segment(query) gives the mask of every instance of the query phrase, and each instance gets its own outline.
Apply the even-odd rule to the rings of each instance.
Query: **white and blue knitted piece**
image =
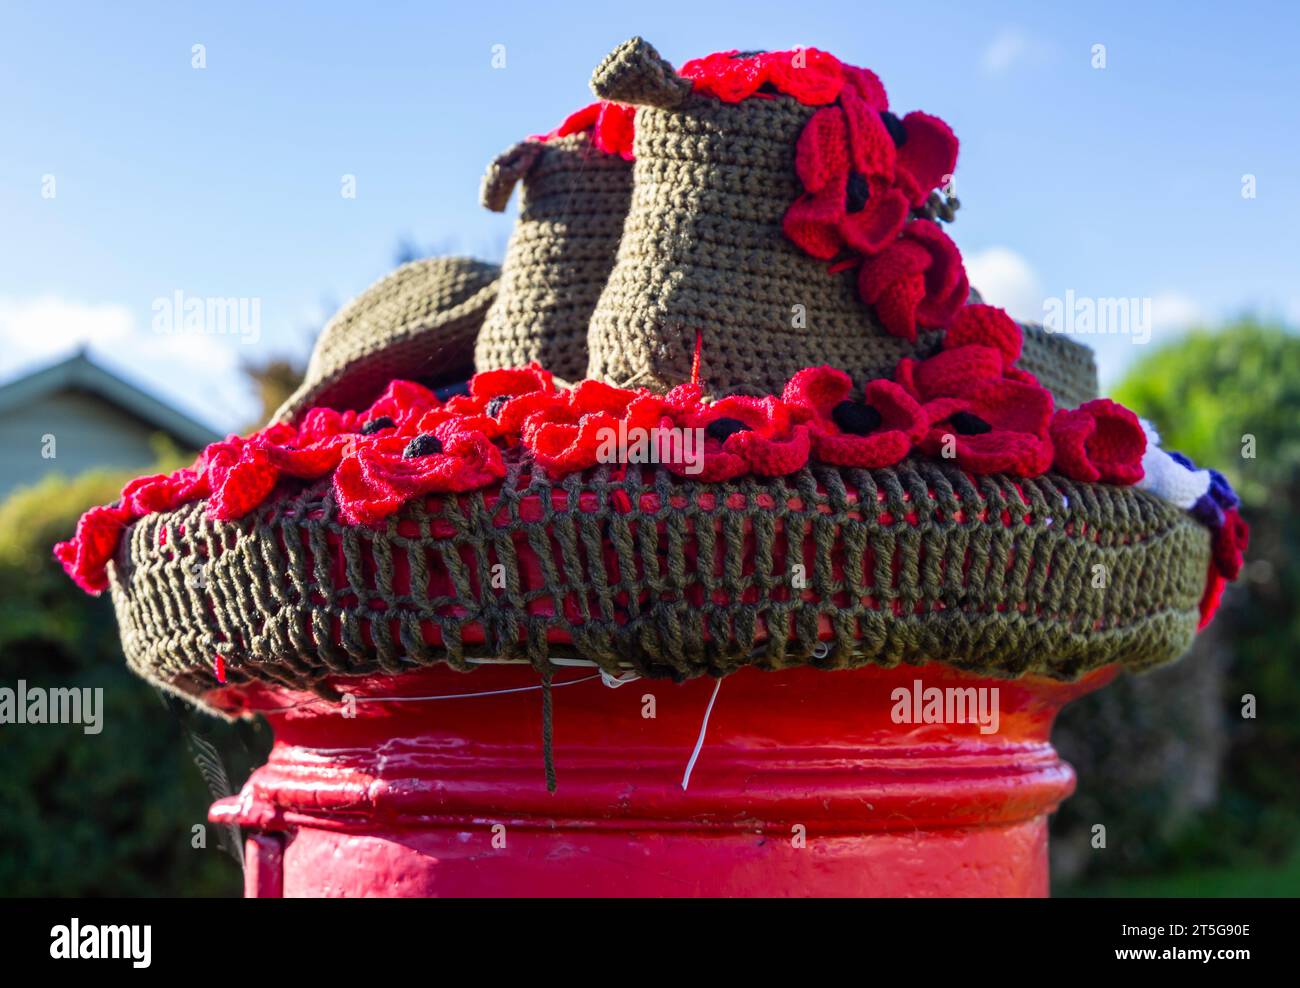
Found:
[[[1191,509],[1196,502],[1209,491],[1211,480],[1210,472],[1206,469],[1192,470],[1179,463],[1159,447],[1160,437],[1152,424],[1144,419],[1138,419],[1147,437],[1147,445],[1142,462],[1144,477],[1135,485],[1138,489],[1148,491],[1184,509]]]

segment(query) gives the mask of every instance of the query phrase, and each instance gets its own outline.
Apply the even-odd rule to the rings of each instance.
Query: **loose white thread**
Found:
[[[536,685],[490,691],[421,696],[353,696],[353,703],[386,702],[392,703],[407,702],[420,702],[464,698],[472,698],[525,692],[539,690],[543,688],[540,684]],[[244,712],[261,713],[283,712],[317,704],[331,704],[322,698],[312,698],[295,704],[277,707],[250,707]],[[568,681],[552,683],[552,688],[556,688],[583,683],[603,678],[601,673]]]
[[[376,702],[414,702],[491,696],[518,693],[539,690],[544,686],[536,685],[490,691],[409,697],[403,696],[355,697],[355,703]],[[555,682],[550,685],[553,689],[595,680],[602,677],[598,674],[564,682]]]
[[[704,742],[710,716],[719,691],[722,679],[717,678],[714,689],[705,712],[698,738],[694,749],[687,764],[682,782],[683,791],[687,790],[690,778]]]
[[[601,679],[604,685],[609,688],[614,689],[640,679],[639,675],[633,672],[621,674],[620,676],[613,676],[602,668],[599,673]]]

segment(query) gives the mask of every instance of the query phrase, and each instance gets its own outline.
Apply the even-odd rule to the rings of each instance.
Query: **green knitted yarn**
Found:
[[[471,374],[474,339],[497,292],[498,267],[469,258],[447,257],[418,260],[404,265],[379,280],[339,310],[323,330],[313,349],[304,382],[276,413],[273,421],[290,421],[315,404],[341,409],[366,407],[396,377],[438,384],[463,378]]]
[[[643,105],[637,110],[632,200],[616,262],[590,322],[588,376],[664,389],[689,378],[697,329],[703,336],[703,380],[718,394],[743,389],[779,394],[786,380],[802,367],[825,363],[865,376],[891,376],[899,358],[914,353],[914,346],[877,328],[856,296],[851,274],[828,274],[825,264],[801,252],[782,235],[780,219],[800,192],[794,170],[795,141],[814,110],[786,96],[731,105],[696,94],[671,111]]]
[[[1099,389],[1096,365],[1091,350],[1057,333],[1050,333],[1038,324],[1023,325],[1023,347],[1017,365],[1033,374],[1053,395],[1057,408],[1075,408],[1099,396]]]
[[[1039,674],[1066,681],[1111,662],[1139,669],[1174,659],[1194,635],[1209,553],[1209,535],[1183,511],[1133,488],[1075,484],[1053,474],[1025,481],[967,475],[948,464],[911,460],[891,470],[806,469],[787,478],[700,485],[657,467],[629,467],[621,480],[601,466],[553,485],[515,460],[502,488],[408,504],[379,531],[343,524],[326,481],[277,499],[236,524],[209,521],[200,504],[135,522],[109,572],[125,650],[132,669],[158,684],[194,696],[214,687],[212,656],[222,654],[230,682],[257,680],[310,688],[324,676],[399,672],[441,661],[464,671],[473,656],[518,658],[543,666],[548,655],[588,658],[613,673],[629,666],[643,676],[682,678],[726,673],[747,664],[770,669],[806,664],[826,669],[934,661],[999,678]],[[446,645],[428,644],[435,628]]]
[[[691,82],[681,77],[653,46],[640,37],[635,37],[621,44],[605,57],[592,73],[591,88],[601,97],[636,106],[675,107],[688,97],[693,87]]]
[[[521,185],[520,212],[503,261],[500,293],[487,314],[474,351],[477,371],[520,366],[536,360],[563,380],[579,380],[587,369],[587,323],[613,264],[631,191],[631,162],[595,149],[587,132],[566,137],[522,142],[496,158],[484,176],[481,199],[486,207],[502,212],[517,181]]]

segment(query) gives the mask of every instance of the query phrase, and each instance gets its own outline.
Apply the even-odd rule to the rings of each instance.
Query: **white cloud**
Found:
[[[49,295],[24,299],[0,298],[0,377],[9,379],[40,365],[60,360],[83,346],[100,362],[116,372],[127,372],[165,399],[202,419],[227,427],[246,420],[256,409],[238,370],[240,358],[251,352],[237,335],[154,332],[148,319],[139,321],[129,307],[116,303],[87,303]]]
[[[138,325],[129,307],[113,303],[89,304],[48,295],[31,299],[0,299],[0,365],[7,369],[59,358],[82,346],[121,361],[168,366],[177,364],[218,372],[234,370],[238,362],[239,338],[197,333],[162,334]]]
[[[1044,321],[1046,297],[1036,272],[1022,255],[1006,247],[991,247],[966,259],[966,268],[972,284],[987,303],[1003,307],[1018,321],[1040,323]],[[1211,315],[1197,300],[1182,292],[1169,290],[1150,296],[1150,328],[1153,335],[1166,339],[1211,320]]]
[[[1034,65],[1042,63],[1048,59],[1052,48],[1049,43],[1031,36],[1019,28],[1005,28],[992,40],[984,50],[981,57],[981,66],[988,75],[1003,75],[1018,64]]]
[[[1190,297],[1179,292],[1169,291],[1153,295],[1151,306],[1152,334],[1165,339],[1207,321],[1207,314],[1201,305]]]
[[[238,340],[208,335],[166,335],[142,334],[136,345],[137,350],[147,350],[149,358],[165,362],[185,363],[215,371],[227,371],[236,369],[238,361]]]
[[[987,303],[1005,308],[1012,317],[1023,322],[1041,322],[1043,318],[1043,293],[1037,276],[1030,265],[1021,255],[1006,247],[991,247],[965,259],[966,268],[972,284]]]
[[[133,318],[129,309],[119,304],[85,304],[50,296],[25,300],[0,299],[0,339],[5,351],[3,359],[6,364],[53,356],[83,345],[114,347],[129,339],[133,331]]]

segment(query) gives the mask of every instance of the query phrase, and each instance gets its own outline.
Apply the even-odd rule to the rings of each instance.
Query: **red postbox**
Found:
[[[277,739],[267,765],[255,772],[241,794],[214,805],[211,820],[237,824],[247,832],[246,894],[258,896],[1037,896],[1048,894],[1047,816],[1074,789],[1073,773],[1049,744],[1050,725],[1061,705],[1111,679],[1106,669],[1070,685],[1036,679],[997,681],[932,666],[834,672],[741,670],[721,681],[634,681],[612,688],[590,670],[572,668],[556,675],[553,688],[556,791],[547,792],[541,742],[541,704],[535,671],[494,665],[467,676],[444,670],[338,684],[359,702],[336,704],[260,687],[223,693],[222,703],[289,710],[269,714]],[[997,691],[997,730],[974,723],[901,723],[919,690],[961,691],[974,712],[978,690]],[[683,776],[703,729],[703,741],[686,787]]]

